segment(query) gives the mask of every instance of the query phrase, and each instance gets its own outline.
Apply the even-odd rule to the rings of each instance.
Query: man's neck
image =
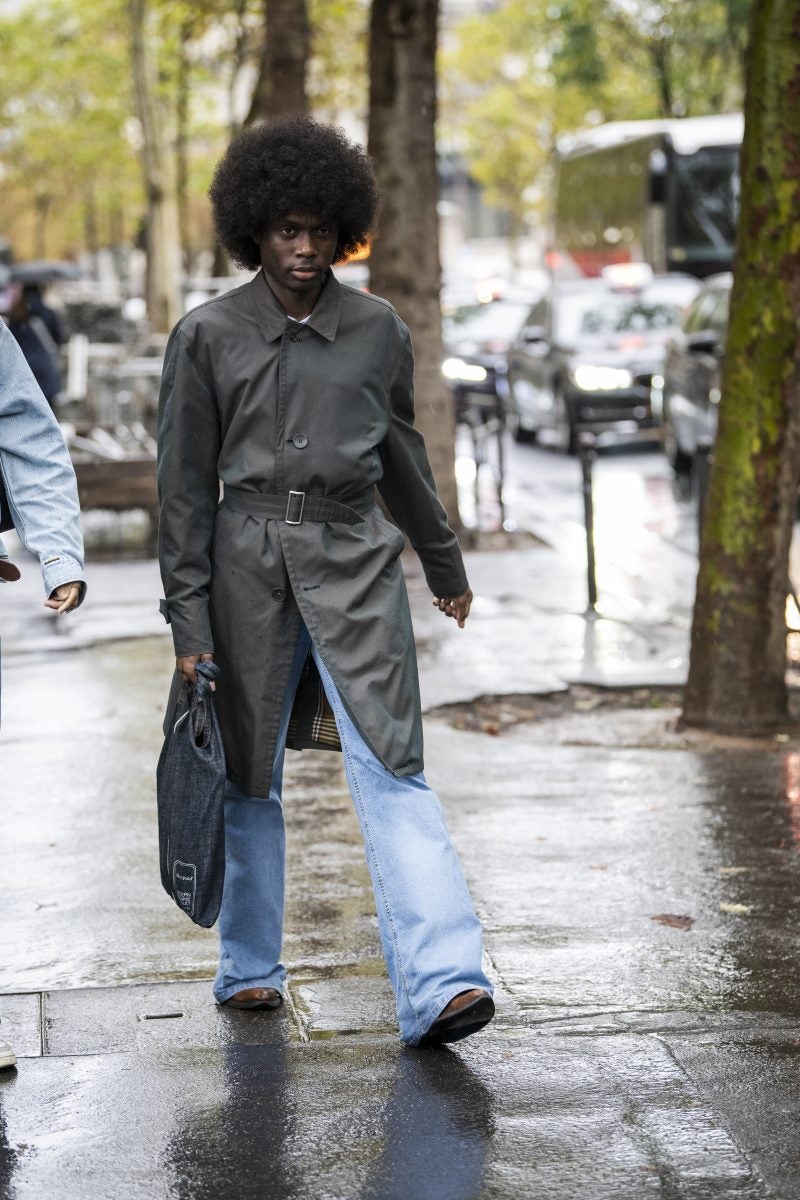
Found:
[[[270,289],[287,316],[297,321],[301,321],[310,316],[324,286],[325,278],[311,289],[300,292],[294,292],[279,285],[264,271],[264,277]]]

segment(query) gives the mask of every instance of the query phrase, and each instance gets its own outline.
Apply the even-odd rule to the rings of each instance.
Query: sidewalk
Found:
[[[0,928],[0,1035],[16,1045],[20,1070],[0,1074],[0,1195],[15,1200],[132,1198],[455,1200],[609,1200],[798,1197],[797,1050],[800,1038],[798,879],[800,744],[684,746],[653,735],[652,746],[625,746],[617,712],[574,714],[568,736],[520,724],[499,736],[453,728],[436,709],[483,695],[561,691],[573,681],[641,686],[677,682],[685,670],[688,618],[677,612],[585,620],[584,573],[570,551],[534,547],[469,555],[476,607],[464,632],[436,613],[415,569],[410,578],[426,710],[426,769],[441,795],[486,933],[487,968],[497,983],[498,1019],[482,1034],[441,1053],[402,1050],[398,1042],[358,831],[336,754],[289,755],[286,786],[289,877],[285,955],[291,978],[288,1003],[278,1016],[220,1012],[210,1000],[215,934],[194,928],[163,895],[158,881],[152,776],[171,661],[166,630],[152,610],[160,588],[151,562],[93,568],[91,597],[62,640],[45,623],[30,637],[21,592],[3,608],[4,695],[4,919]],[[37,596],[38,581],[30,570],[23,584]],[[144,637],[119,642],[137,624]]]

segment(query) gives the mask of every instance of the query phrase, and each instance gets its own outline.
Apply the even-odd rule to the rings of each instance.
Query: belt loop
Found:
[[[292,525],[300,525],[302,521],[306,492],[290,490],[289,492],[285,516],[285,523]]]

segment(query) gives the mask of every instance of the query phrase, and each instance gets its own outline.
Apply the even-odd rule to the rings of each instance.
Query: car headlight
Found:
[[[570,372],[570,378],[577,388],[583,391],[592,392],[622,390],[632,387],[634,377],[631,371],[625,369],[585,364],[581,364],[574,367]]]
[[[487,377],[487,370],[480,365],[468,363],[458,358],[447,358],[442,365],[442,372],[447,379],[462,382],[480,383],[485,381]]]

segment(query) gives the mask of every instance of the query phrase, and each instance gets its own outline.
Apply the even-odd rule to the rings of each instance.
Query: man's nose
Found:
[[[296,249],[297,253],[305,257],[312,257],[316,255],[316,246],[312,235],[308,232],[302,232],[298,238]]]

